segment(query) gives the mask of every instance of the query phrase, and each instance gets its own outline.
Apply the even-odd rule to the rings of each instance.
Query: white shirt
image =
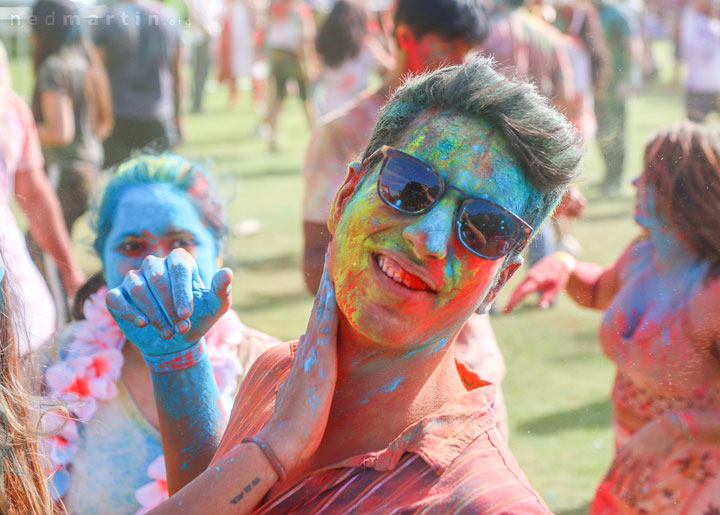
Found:
[[[686,87],[688,91],[699,93],[720,93],[720,20],[711,19],[689,7],[684,10],[681,25],[681,37],[682,53],[687,65],[688,72]]]

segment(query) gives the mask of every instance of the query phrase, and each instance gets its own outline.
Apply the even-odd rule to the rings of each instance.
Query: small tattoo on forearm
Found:
[[[261,478],[257,477],[250,482],[252,483],[247,484],[241,492],[231,500],[231,504],[237,504],[243,499],[244,495],[249,494],[253,488],[259,484]]]

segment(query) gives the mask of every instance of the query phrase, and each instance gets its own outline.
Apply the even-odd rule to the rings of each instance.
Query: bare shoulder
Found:
[[[253,362],[249,367],[241,391],[244,390],[246,385],[255,386],[259,383],[266,381],[270,371],[275,378],[279,375],[285,376],[289,370],[292,363],[293,353],[293,347],[291,342],[286,342],[282,343],[276,340],[265,348],[261,351]]]
[[[245,325],[243,332],[243,341],[250,345],[259,349],[260,349],[260,353],[277,344],[282,342],[277,338],[261,331]]]
[[[277,344],[282,343],[278,339],[256,329],[244,325],[242,332],[242,339],[240,344],[235,347],[236,354],[242,366],[243,371],[247,373],[259,357],[269,349]]]

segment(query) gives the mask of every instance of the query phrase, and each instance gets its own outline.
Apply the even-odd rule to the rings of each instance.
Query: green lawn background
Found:
[[[594,491],[612,456],[609,392],[614,367],[602,356],[596,336],[601,314],[577,307],[564,294],[553,310],[522,309],[510,316],[494,316],[492,322],[507,363],[507,376],[503,384],[511,425],[510,446],[532,483],[556,513],[586,513]],[[265,144],[253,135],[258,117],[251,107],[249,92],[244,92],[235,108],[228,107],[226,90],[214,86],[207,96],[207,113],[185,116],[185,141],[178,152],[202,163],[212,172],[227,203],[228,218],[231,229],[243,220],[258,219],[262,231],[249,237],[230,233],[224,263],[235,271],[233,306],[247,324],[284,339],[295,338],[303,332],[313,299],[304,290],[301,274],[301,205],[302,191],[301,166],[309,132],[299,101],[291,99],[280,116],[280,152],[268,154]],[[627,175],[628,183],[623,197],[612,201],[599,198],[593,187],[603,176],[597,147],[591,147],[583,164],[583,173],[578,183],[590,201],[586,215],[577,224],[577,234],[583,246],[582,258],[609,265],[638,232],[632,220],[632,191],[628,181],[639,173],[644,143],[656,129],[685,117],[681,91],[670,86],[670,46],[664,43],[656,45],[656,54],[663,65],[658,83],[649,85],[629,102]],[[92,233],[81,223],[73,235],[84,266],[90,272],[98,267],[91,250]],[[28,99],[33,78],[27,61],[12,63],[15,88]],[[504,305],[511,288],[526,271],[520,270],[518,277],[498,298],[499,305]]]

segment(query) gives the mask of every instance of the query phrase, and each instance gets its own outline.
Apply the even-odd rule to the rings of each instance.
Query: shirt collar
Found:
[[[438,474],[442,474],[447,468],[475,439],[495,426],[495,422],[492,409],[495,395],[495,387],[490,383],[483,380],[467,366],[456,360],[458,372],[467,391],[465,395],[444,404],[441,408],[408,427],[384,449],[353,457],[336,464],[330,468],[349,467],[357,467],[372,468],[379,471],[388,471],[395,468],[405,452],[417,454]]]

